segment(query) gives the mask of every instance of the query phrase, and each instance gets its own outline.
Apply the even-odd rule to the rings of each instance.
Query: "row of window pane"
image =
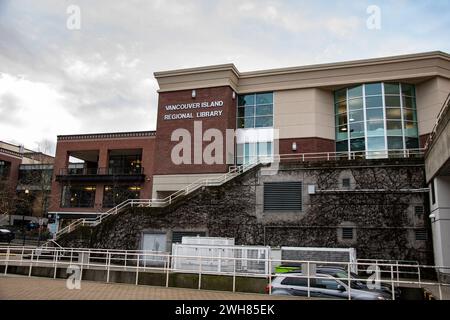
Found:
[[[383,103],[382,96],[374,96],[370,97],[366,97],[366,109],[377,108],[383,108]],[[400,100],[400,96],[385,96],[385,102],[386,108],[401,108]],[[348,99],[348,110],[356,110],[363,109],[364,105],[363,102],[363,98],[358,98],[354,99]],[[403,108],[408,109],[416,109],[416,103],[415,98],[409,97],[403,97]],[[343,101],[336,103],[335,108],[337,114],[339,114],[347,112],[347,101]]]
[[[367,150],[370,151],[382,150],[386,150],[384,137],[367,137]],[[395,149],[403,149],[403,137],[393,136],[388,136],[387,139],[388,149],[392,150]],[[365,138],[357,138],[355,139],[350,139],[350,151],[366,151]],[[419,148],[419,142],[418,138],[407,137],[405,138],[406,148],[409,149],[415,149]],[[348,151],[348,140],[343,141],[336,142],[336,152],[344,152]]]
[[[377,121],[367,121],[367,136],[384,136],[385,134],[394,136],[403,134],[402,129],[402,121],[392,121],[388,120],[386,123],[387,129],[385,132],[385,124],[383,120]],[[336,136],[337,141],[349,138],[348,137],[348,133],[350,132],[350,137],[353,138],[360,137],[364,137],[364,122],[356,122],[349,125],[338,126],[336,132]],[[404,122],[404,135],[408,137],[418,137],[418,130],[416,122]]]
[[[365,84],[365,95],[367,96],[382,95],[382,83],[373,83],[371,84]],[[400,95],[400,87],[398,83],[384,83],[384,95]],[[363,96],[363,85],[359,85],[348,89],[348,99],[356,98]],[[413,85],[405,84],[401,84],[402,96],[415,97],[415,90]],[[342,89],[335,92],[335,101],[339,102],[347,100],[347,94],[346,89]]]
[[[271,116],[273,113],[273,105],[257,105],[259,106],[254,106],[238,107],[238,117],[243,117],[262,116],[267,116],[265,115]]]
[[[272,127],[273,125],[273,117],[271,116],[265,116],[261,117],[255,117],[239,118],[237,119],[238,123],[238,128],[255,128],[268,127]]]
[[[272,142],[260,142],[258,143],[253,143],[237,144],[236,147],[237,148],[236,153],[237,164],[250,163],[256,161],[258,156],[268,156],[272,155]]]
[[[238,106],[251,106],[267,104],[273,104],[273,93],[260,93],[256,94],[240,95],[238,98]]]
[[[346,113],[337,115],[336,118],[336,125],[339,126],[345,125],[349,122],[351,123],[360,121],[364,121],[364,115],[363,110],[357,110],[355,111],[350,111],[348,119]],[[375,109],[371,109],[366,111],[366,121],[377,120],[384,120],[384,113],[382,108],[377,108]],[[402,112],[400,108],[386,108],[386,120],[402,120]],[[403,117],[405,121],[417,122],[416,114],[413,110],[409,109],[405,109],[403,112]]]

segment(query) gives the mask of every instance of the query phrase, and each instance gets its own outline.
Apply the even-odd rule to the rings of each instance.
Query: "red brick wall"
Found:
[[[279,144],[279,153],[283,155],[284,154],[291,154],[312,153],[331,152],[335,152],[335,141],[333,140],[322,138],[313,137],[309,138],[300,138],[280,139]],[[297,146],[297,151],[292,151],[292,142],[296,142]]]
[[[202,121],[202,135],[208,128],[214,128],[220,130],[225,138],[226,129],[236,129],[236,99],[232,99],[233,91],[230,87],[216,87],[216,88],[196,89],[196,98],[192,98],[192,90],[187,90],[172,92],[159,93],[159,95],[155,157],[155,174],[182,174],[205,173],[226,172],[229,167],[225,164],[194,164],[194,147],[193,143],[194,135],[194,121]],[[180,142],[177,141],[171,142],[171,136],[173,131],[180,128],[187,129],[191,135],[191,164],[184,164],[176,165],[171,160],[171,156],[172,148]],[[223,107],[202,108],[187,110],[167,111],[164,106],[176,104],[209,102],[218,101],[220,100],[224,102]],[[177,113],[192,113],[195,117],[191,119],[164,120],[164,115]],[[221,116],[204,118],[196,118],[196,113],[204,111],[215,111],[222,110]],[[223,157],[223,161],[226,161],[226,149],[224,144]],[[203,142],[203,149],[211,142]]]
[[[19,169],[21,162],[22,164],[22,159],[17,158],[7,154],[1,153],[0,154],[0,160],[11,163],[9,177],[7,177],[6,182],[11,188],[11,190],[15,190],[17,186],[18,182],[19,174]]]
[[[61,169],[67,168],[69,160],[69,151],[78,151],[99,150],[99,160],[98,167],[103,168],[108,167],[108,151],[120,149],[142,149],[142,164],[146,178],[145,182],[142,185],[141,198],[147,199],[151,198],[152,190],[152,178],[154,167],[153,159],[155,138],[146,136],[138,138],[120,138],[110,139],[88,140],[64,140],[57,143],[51,194],[50,211],[84,211],[91,212],[97,209],[104,211],[108,209],[102,209],[101,205],[103,200],[103,194],[104,186],[111,183],[91,183],[96,186],[96,191],[95,208],[60,208],[62,186],[63,184],[56,181],[55,178],[59,174]]]

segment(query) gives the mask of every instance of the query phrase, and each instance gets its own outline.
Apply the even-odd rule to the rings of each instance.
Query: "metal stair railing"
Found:
[[[175,200],[181,197],[183,197],[203,187],[212,186],[219,186],[229,181],[235,177],[255,167],[264,161],[257,161],[249,164],[245,164],[238,166],[234,166],[230,167],[228,172],[218,177],[210,178],[201,178],[195,181],[184,188],[177,191],[163,199],[128,199],[95,218],[93,219],[81,218],[73,222],[57,232],[54,236],[53,239],[42,245],[47,245],[50,241],[55,243],[58,238],[65,234],[73,231],[80,226],[97,226],[110,216],[118,214],[128,207],[164,207],[170,205]]]

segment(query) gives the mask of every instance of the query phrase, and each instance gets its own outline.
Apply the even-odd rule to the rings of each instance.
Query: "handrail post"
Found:
[[[397,259],[396,262],[396,267],[397,279],[397,283],[399,283],[399,264]]]
[[[30,265],[29,272],[28,276],[31,277],[32,269],[34,255],[34,251],[33,248],[31,252],[31,256]]]
[[[198,290],[202,289],[201,288],[201,283],[202,267],[202,256],[200,256],[199,259],[200,259],[199,268],[199,275],[198,286]]]
[[[84,261],[84,255],[82,251],[80,252],[79,250],[78,255],[79,258],[81,252],[81,263],[80,276],[80,280],[81,282],[83,273]]]
[[[420,289],[421,287],[421,274],[420,267],[418,264],[418,282]]]
[[[307,261],[307,287],[308,291],[307,289],[307,295],[309,299],[310,297],[310,263],[311,262]]]
[[[108,252],[107,255],[107,283],[109,283],[110,271],[110,267],[111,253]]]
[[[170,255],[167,255],[167,263],[166,267],[167,265],[166,272],[166,288],[169,287],[169,276],[170,260]]]
[[[269,295],[271,295],[272,291],[271,293],[272,289],[271,291],[272,285],[271,287],[272,281],[272,269],[271,271],[272,266],[270,254],[269,252],[268,257],[268,268],[267,272],[268,270],[269,280]]]
[[[137,254],[137,258],[136,273],[135,285],[138,285],[139,267],[140,261],[139,262],[140,258],[140,254],[138,252]]]
[[[393,270],[393,266],[391,263],[391,285],[392,295],[392,299],[395,300],[395,293],[394,278]]]
[[[10,248],[8,245],[6,258],[5,265],[4,275],[8,274],[7,273],[8,266],[10,257]]]
[[[350,261],[348,264],[348,270],[347,274],[348,280],[347,278],[348,282],[348,300],[351,300],[351,276],[350,265]]]
[[[233,294],[236,290],[236,259],[237,258],[233,257]]]
[[[58,249],[56,252],[56,257],[54,265],[54,273],[53,278],[56,279],[57,268],[58,260],[57,262],[58,258],[57,260],[58,254]]]

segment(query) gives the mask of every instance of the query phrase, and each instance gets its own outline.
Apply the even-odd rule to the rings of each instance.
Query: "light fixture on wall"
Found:
[[[297,151],[297,146],[296,142],[293,142],[292,145],[292,151]]]
[[[431,222],[435,222],[436,215],[434,214],[436,213],[431,213],[429,216],[429,218],[433,221]]]
[[[193,97],[191,98],[196,98],[196,90],[192,90],[191,96]]]
[[[234,100],[236,97],[236,93],[234,90],[232,93],[232,99]]]

